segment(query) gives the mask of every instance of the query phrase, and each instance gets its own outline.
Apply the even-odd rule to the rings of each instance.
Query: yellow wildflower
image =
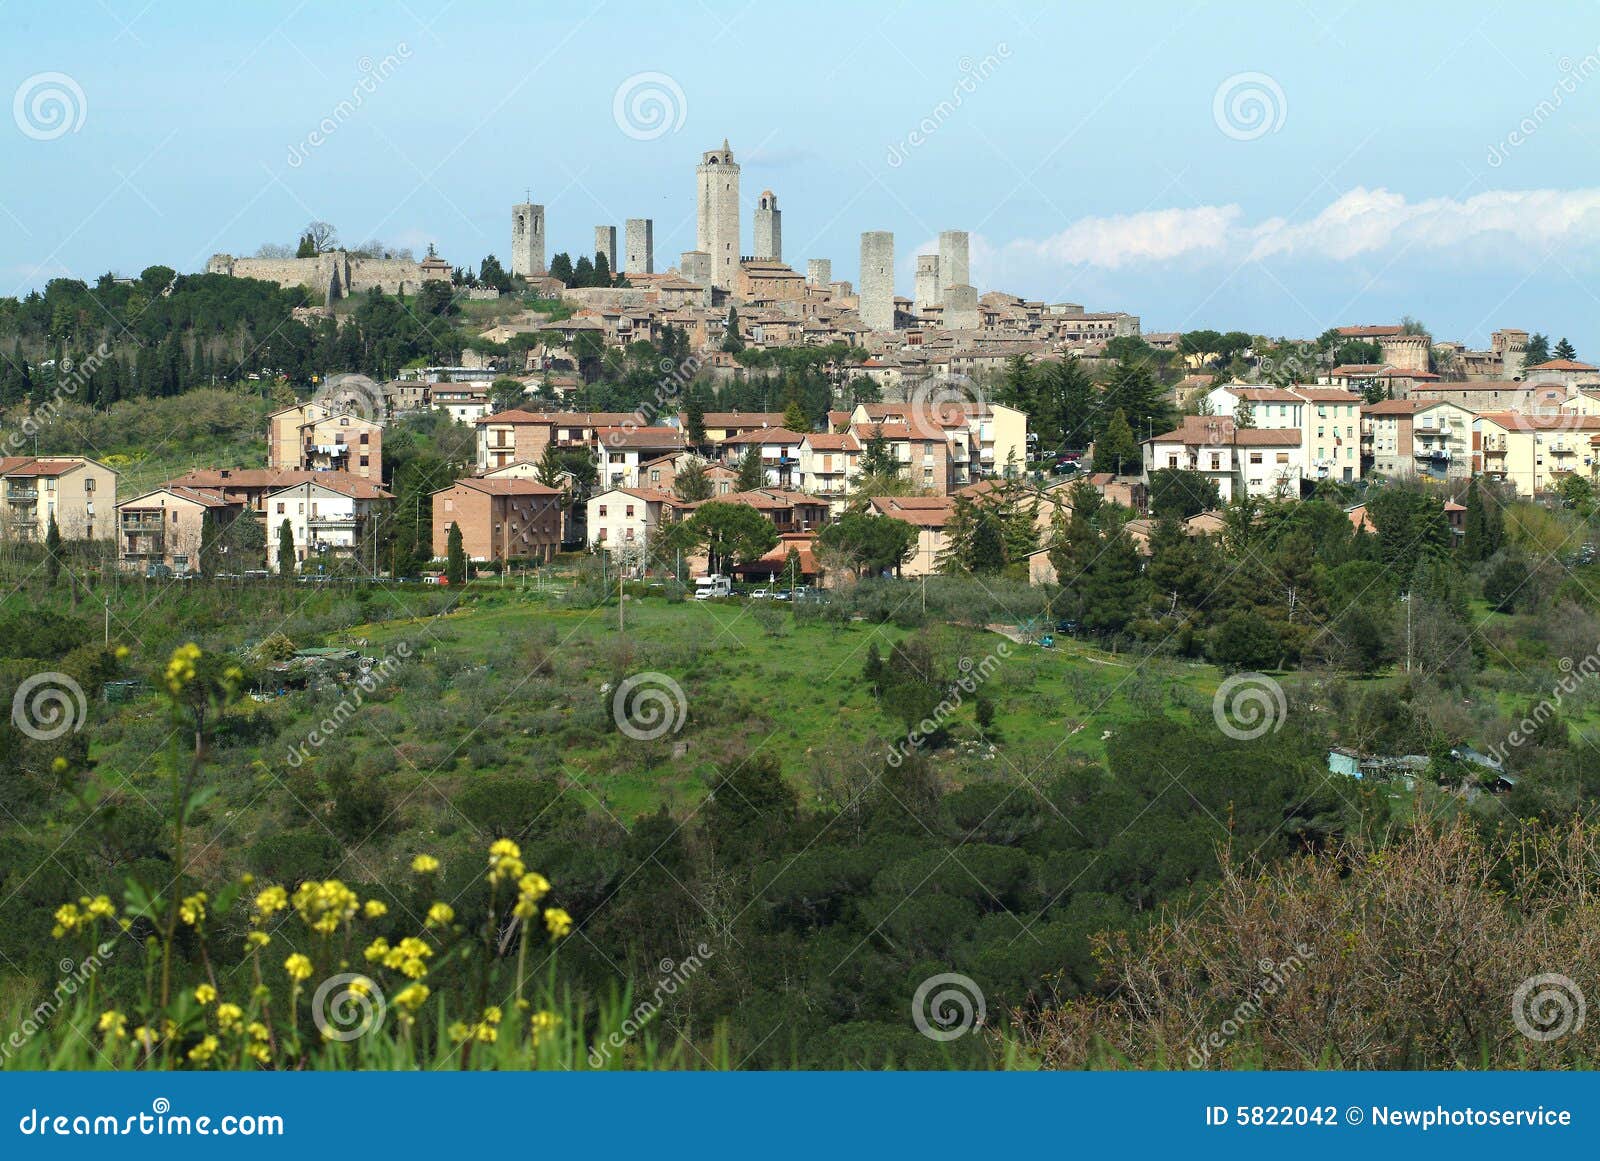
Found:
[[[363,914],[366,919],[376,919],[381,918],[387,914],[387,906],[381,900],[369,899],[363,904]]]
[[[284,964],[285,971],[294,982],[302,982],[310,977],[313,971],[312,964],[308,957],[300,953],[289,955]]]
[[[391,949],[387,939],[383,937],[378,937],[365,949],[364,956],[371,963],[385,958]]]
[[[433,856],[425,854],[418,854],[411,863],[411,870],[417,874],[429,874],[437,871],[440,865],[438,859]]]
[[[217,998],[217,992],[214,986],[208,983],[203,983],[195,988],[194,997],[201,1006],[207,1006]]]
[[[537,1045],[546,1034],[553,1032],[560,1022],[560,1017],[551,1011],[543,1010],[532,1014],[530,1018],[530,1036],[532,1044]]]
[[[538,902],[550,891],[550,884],[543,876],[536,872],[528,872],[518,882],[519,898],[513,909],[513,913],[521,919],[530,920],[538,915]]]
[[[201,1042],[191,1049],[187,1055],[190,1060],[199,1063],[206,1063],[213,1057],[220,1043],[215,1035],[207,1034]]]
[[[259,931],[252,931],[247,934],[246,939],[247,948],[254,949],[259,948],[263,948],[270,944],[271,938],[267,933]]]
[[[115,1010],[108,1010],[100,1016],[97,1024],[98,1030],[110,1037],[121,1038],[126,1038],[126,1017]]]
[[[436,902],[429,909],[426,920],[428,927],[445,926],[453,921],[455,913],[450,905],[442,902]]]
[[[489,850],[489,879],[490,883],[513,882],[521,879],[525,871],[518,845],[510,839],[495,840]]]
[[[184,898],[179,905],[179,918],[185,925],[198,927],[206,918],[206,905],[208,898],[207,893],[202,891]]]
[[[483,1016],[484,1020],[489,1023],[497,1026],[501,1021],[503,1017],[502,1009],[498,1006],[491,1005],[485,1008]]]
[[[279,885],[272,885],[259,892],[255,900],[255,906],[258,913],[262,918],[267,918],[288,906],[288,896],[285,888]]]
[[[553,938],[562,938],[569,934],[572,927],[572,918],[565,910],[558,908],[545,909],[544,916],[546,926]]]
[[[100,895],[91,899],[80,900],[85,906],[85,910],[88,916],[99,918],[115,918],[115,908],[108,896]]]
[[[114,653],[117,660],[126,660],[132,651],[125,645],[120,645],[115,649]]]
[[[426,975],[428,970],[424,961],[433,955],[433,949],[420,939],[413,937],[406,937],[397,945],[382,954],[382,961],[386,967],[399,971],[411,979],[419,979]]]
[[[473,1029],[465,1023],[458,1021],[449,1026],[447,1033],[452,1042],[460,1043],[472,1037]]]
[[[174,650],[165,671],[165,682],[170,692],[175,695],[180,694],[185,686],[194,679],[196,672],[195,662],[201,657],[201,651],[193,642],[180,646]]]
[[[216,1009],[216,1017],[221,1030],[228,1033],[237,1033],[243,1029],[243,1009],[238,1005],[228,1002],[222,1002]]]
[[[296,910],[311,929],[319,934],[330,935],[337,931],[340,924],[354,916],[358,907],[358,899],[354,891],[338,880],[327,880],[320,883],[309,880],[296,890],[292,901]]]
[[[400,991],[394,998],[396,1004],[403,1008],[413,1012],[422,1006],[427,1000],[430,994],[430,989],[425,985],[418,983],[413,983]]]
[[[67,903],[60,906],[54,914],[55,925],[52,930],[53,936],[57,938],[74,932],[87,921],[87,917],[81,914],[76,904]]]

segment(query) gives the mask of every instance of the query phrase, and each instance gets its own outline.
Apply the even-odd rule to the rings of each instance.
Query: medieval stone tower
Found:
[[[627,219],[625,223],[625,271],[629,274],[655,274],[653,256],[653,219]]]
[[[930,306],[940,305],[943,301],[943,288],[940,276],[940,256],[934,255],[918,255],[915,277],[914,303],[918,311]]]
[[[939,274],[943,287],[970,284],[969,263],[969,240],[967,231],[942,231],[939,236]]]
[[[832,282],[831,259],[809,259],[807,265],[807,282],[812,285],[827,288]]]
[[[530,277],[541,276],[546,273],[545,258],[545,219],[543,206],[530,203],[513,205],[513,222],[511,272],[514,276]]]
[[[707,253],[711,260],[711,285],[730,291],[734,288],[741,258],[739,190],[740,170],[725,139],[721,149],[705,152],[697,169],[697,250]]]
[[[869,231],[861,234],[860,248],[859,301],[858,310],[862,323],[874,330],[888,331],[894,329],[894,237],[891,231]]]
[[[596,255],[604,254],[610,271],[614,277],[618,269],[617,262],[617,230],[615,226],[607,226],[603,225],[595,227],[595,251]]]
[[[754,258],[769,259],[776,262],[782,262],[781,231],[781,215],[775,195],[769,190],[764,190],[758,200],[754,220]]]

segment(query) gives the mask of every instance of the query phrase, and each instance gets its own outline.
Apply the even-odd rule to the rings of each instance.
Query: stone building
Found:
[[[463,552],[473,561],[528,560],[547,564],[561,547],[563,492],[530,479],[506,477],[467,477],[432,494],[432,540],[434,557],[447,558],[450,525],[454,524],[461,529]]]
[[[388,294],[416,294],[424,281],[438,276],[428,263],[421,263],[411,258],[374,257],[336,250],[305,258],[239,258],[226,254],[214,254],[207,263],[206,273],[273,282],[284,288],[304,285],[327,302],[376,288]],[[450,268],[445,264],[445,279]]]
[[[807,282],[811,285],[819,287],[831,287],[832,281],[831,259],[809,259],[807,263]]]
[[[754,258],[782,262],[781,229],[781,215],[775,195],[770,189],[763,191],[758,200],[754,221]]]
[[[546,275],[545,254],[545,215],[543,205],[523,203],[513,206],[512,264],[511,272],[514,276],[533,277]]]
[[[977,291],[970,284],[950,284],[943,290],[943,325],[948,330],[977,330],[980,326],[980,314]]]
[[[740,169],[725,138],[720,150],[706,151],[697,170],[697,249],[710,257],[710,285],[727,291],[733,291],[741,255],[739,193]]]
[[[1402,371],[1428,371],[1431,341],[1426,334],[1401,333],[1376,337],[1383,362]]]
[[[917,260],[914,301],[916,311],[920,314],[925,308],[942,304],[943,300],[940,276],[940,256],[935,255],[918,255]]]
[[[939,236],[939,273],[944,286],[966,285],[971,282],[969,268],[969,237],[967,231],[942,231]]]
[[[653,219],[627,219],[625,223],[625,272],[629,274],[655,274],[653,254]]]
[[[713,284],[713,264],[711,255],[704,250],[684,251],[680,258],[679,272],[684,279],[698,286],[710,288]]]
[[[603,254],[606,258],[608,268],[614,276],[618,269],[617,260],[617,230],[615,226],[600,225],[595,228],[595,252],[597,256]]]
[[[888,231],[869,231],[861,233],[859,283],[860,291],[858,312],[863,324],[874,330],[893,330],[895,321],[894,298],[894,234]]]

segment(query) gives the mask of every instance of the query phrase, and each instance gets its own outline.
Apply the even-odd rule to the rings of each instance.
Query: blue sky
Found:
[[[551,250],[590,250],[595,224],[654,218],[658,269],[694,244],[693,165],[726,136],[743,166],[746,248],[754,197],[770,186],[784,208],[784,258],[831,257],[836,277],[854,278],[861,230],[895,231],[902,293],[911,293],[914,259],[945,228],[971,231],[978,287],[1139,313],[1148,331],[1208,327],[1311,336],[1331,325],[1422,318],[1437,336],[1482,345],[1499,325],[1570,336],[1582,355],[1600,356],[1600,8],[1586,4],[1127,5],[735,3],[343,3],[0,3],[0,93],[14,96],[0,127],[0,295],[26,291],[53,276],[137,271],[154,262],[197,271],[213,251],[249,254],[264,241],[290,242],[312,217],[336,223],[344,240],[436,247],[453,264],[509,253],[509,208],[528,188],[547,208]],[[665,94],[666,120],[650,121],[651,93]]]

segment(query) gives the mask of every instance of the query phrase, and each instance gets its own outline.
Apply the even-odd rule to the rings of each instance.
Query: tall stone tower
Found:
[[[615,226],[602,226],[595,227],[595,254],[605,254],[609,269],[614,276],[617,271],[617,230]]]
[[[740,244],[739,171],[726,138],[721,149],[705,152],[697,169],[697,250],[707,253],[711,260],[711,285],[731,291],[735,286],[741,255]]]
[[[625,272],[631,274],[655,274],[653,256],[653,219],[627,219],[625,223]]]
[[[942,304],[943,298],[940,274],[940,256],[936,255],[918,255],[915,279],[914,301],[916,309],[920,312],[923,308]]]
[[[944,287],[970,284],[969,263],[969,241],[967,231],[942,231],[939,236],[939,269],[940,279]]]
[[[781,234],[781,215],[775,195],[769,190],[764,190],[758,200],[754,221],[753,257],[782,262]]]
[[[831,259],[809,259],[807,265],[807,282],[814,286],[829,287],[832,282]]]
[[[891,231],[870,231],[862,233],[860,242],[859,313],[863,324],[874,330],[892,330],[894,326],[894,237]]]
[[[530,203],[513,205],[513,222],[511,272],[514,276],[531,277],[541,276],[546,273],[545,256],[545,215],[543,206]]]

